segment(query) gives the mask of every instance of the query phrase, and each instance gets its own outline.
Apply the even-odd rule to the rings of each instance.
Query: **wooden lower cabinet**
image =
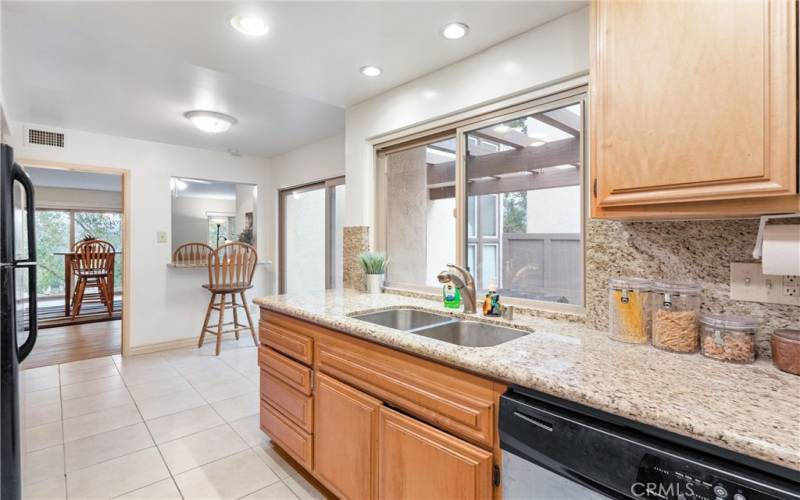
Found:
[[[314,397],[316,409],[314,423],[315,432],[314,441],[314,471],[318,479],[340,498],[355,499],[363,499],[374,498],[375,456],[379,411],[382,405],[380,401],[334,379],[322,374],[318,374]]]
[[[494,463],[500,457],[497,428],[498,400],[506,386],[463,371],[270,311],[262,310],[261,325],[263,347],[258,358],[261,369],[261,427],[275,442],[332,493],[342,499],[359,500],[375,499],[396,500],[406,499],[439,500],[499,499],[502,491],[493,485]]]
[[[378,481],[378,499],[492,499],[493,489],[492,478],[493,454],[424,423],[387,408],[381,408],[379,416]]]

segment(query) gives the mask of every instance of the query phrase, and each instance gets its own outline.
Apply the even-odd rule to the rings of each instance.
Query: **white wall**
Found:
[[[213,198],[191,197],[179,197],[172,197],[171,219],[172,231],[171,245],[173,253],[178,246],[186,243],[197,242],[208,243],[209,229],[208,212],[226,213],[232,215],[236,213],[236,200],[229,200]],[[238,235],[239,228],[237,220],[236,230]],[[220,238],[222,243],[224,238]]]
[[[588,7],[567,15],[488,49],[478,54],[365,101],[346,110],[346,171],[348,187],[347,225],[372,225],[374,216],[374,194],[375,170],[372,146],[367,142],[369,138],[476,107],[504,97],[539,88],[572,77],[588,73],[589,63],[589,32]]]
[[[269,175],[264,189],[259,188],[259,211],[260,227],[264,228],[264,237],[259,236],[259,242],[264,241],[264,246],[259,246],[259,254],[263,250],[265,258],[275,263],[274,269],[277,269],[278,255],[278,190],[285,188],[341,176],[345,174],[344,149],[344,135],[337,135],[270,159]],[[272,281],[273,289],[277,291],[277,273],[273,272],[270,276]],[[348,197],[350,179],[348,177]]]
[[[105,210],[118,211],[122,209],[122,196],[120,192],[85,189],[57,188],[51,187],[39,186],[35,188],[35,206],[39,208],[70,209]]]
[[[168,268],[171,257],[171,244],[157,244],[156,232],[161,231],[171,234],[171,195],[169,183],[171,177],[187,177],[255,184],[266,191],[270,160],[250,157],[237,157],[218,152],[66,129],[65,149],[23,145],[23,123],[11,122],[11,141],[15,148],[16,157],[128,169],[130,173],[130,246],[125,250],[130,252],[131,267],[129,275],[124,278],[131,283],[129,340],[131,347],[198,337],[209,296],[201,286],[205,278],[203,271]],[[247,294],[250,298],[272,292],[265,266],[257,269],[253,289]],[[269,234],[262,225],[259,235]]]

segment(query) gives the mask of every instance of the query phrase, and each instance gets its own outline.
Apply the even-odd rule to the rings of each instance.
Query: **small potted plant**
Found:
[[[359,261],[366,275],[367,291],[372,294],[378,294],[382,292],[382,286],[384,279],[386,267],[388,264],[388,259],[384,253],[366,251],[358,255]]]

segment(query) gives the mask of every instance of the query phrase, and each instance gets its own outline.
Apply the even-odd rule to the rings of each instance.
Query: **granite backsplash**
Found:
[[[730,300],[730,263],[751,261],[758,227],[758,219],[718,220],[654,222],[622,222],[598,220],[588,220],[586,230],[586,279],[587,323],[599,329],[606,329],[608,325],[608,278],[614,276],[628,276],[658,279],[695,280],[704,286],[702,310],[715,313],[749,314],[759,319],[761,324],[756,337],[760,355],[770,357],[769,336],[774,330],[780,328],[800,328],[800,307],[783,305]]]

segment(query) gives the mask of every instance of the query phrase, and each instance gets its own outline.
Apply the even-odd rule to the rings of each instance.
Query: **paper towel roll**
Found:
[[[800,275],[800,225],[794,224],[773,224],[765,226],[764,231],[762,253],[762,273],[768,275]]]

